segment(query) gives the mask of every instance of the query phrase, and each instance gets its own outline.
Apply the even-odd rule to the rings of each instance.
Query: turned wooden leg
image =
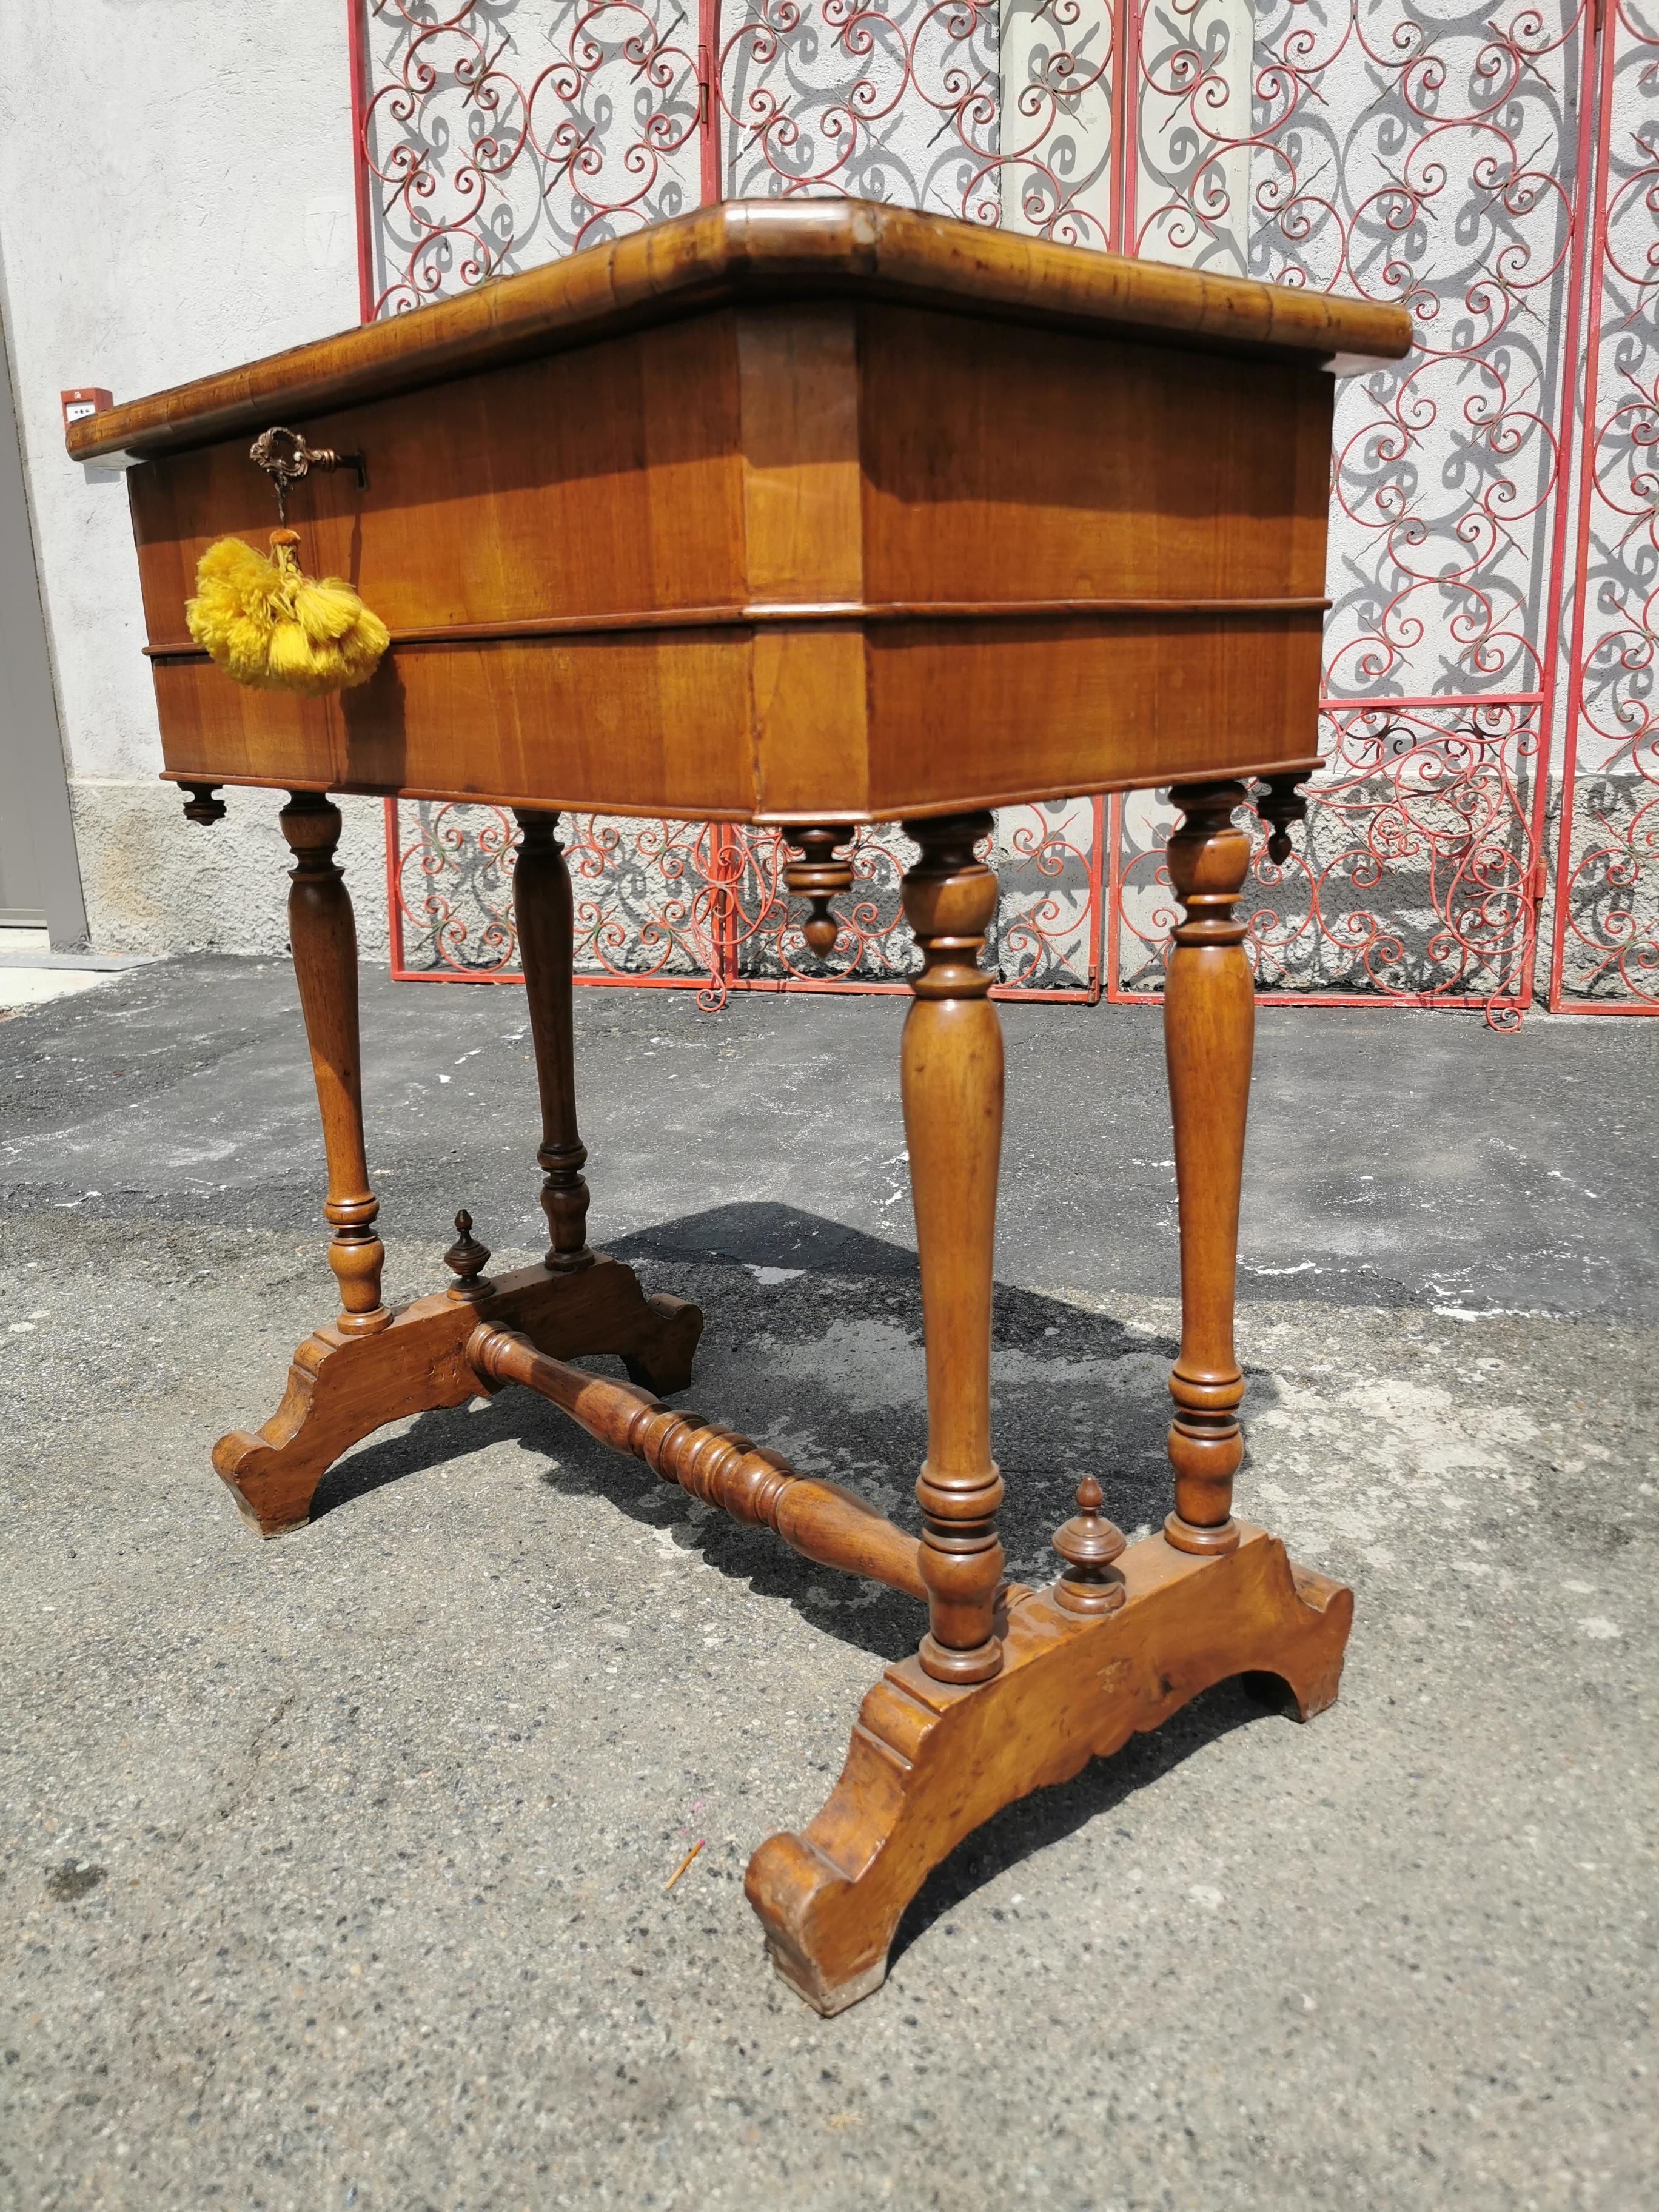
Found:
[[[1232,1483],[1243,1454],[1237,1411],[1245,1389],[1233,1344],[1233,1310],[1240,1190],[1253,1045],[1255,985],[1243,945],[1247,925],[1234,911],[1249,866],[1249,839],[1231,820],[1247,794],[1237,781],[1219,781],[1178,788],[1174,795],[1184,818],[1167,845],[1170,875],[1184,914],[1174,931],[1164,997],[1164,1035],[1173,1119],[1179,1217],[1182,1303],[1182,1344],[1169,1383],[1176,1410],[1167,1443],[1174,1473],[1175,1510],[1164,1525],[1168,1541],[1183,1553],[1212,1553],[1234,1550],[1240,1536],[1231,1516]]]
[[[1065,1778],[1164,1720],[1206,1686],[1231,1675],[1277,1678],[1308,1719],[1335,1698],[1353,1608],[1350,1590],[1290,1563],[1279,1541],[1230,1517],[1243,1381],[1232,1347],[1233,1273],[1253,1026],[1253,984],[1234,908],[1249,863],[1249,841],[1231,824],[1242,787],[1220,781],[1177,793],[1186,819],[1170,845],[1170,873],[1184,909],[1170,962],[1165,1016],[1179,1182],[1183,1325],[1172,1382],[1176,1509],[1162,1533],[1130,1547],[1102,1513],[1100,1485],[1085,1476],[1054,1544],[1066,1570],[1049,1590],[1006,1588],[992,1634],[999,1480],[988,1457],[988,1372],[991,1238],[1000,1109],[1000,1055],[993,1012],[973,965],[995,893],[971,853],[987,817],[907,826],[925,848],[905,886],[905,905],[927,960],[905,1037],[905,1101],[922,1265],[929,1393],[929,1453],[918,1488],[927,1524],[917,1559],[934,1626],[917,1656],[887,1668],[864,1701],[837,1788],[805,1832],[771,1836],[751,1859],[744,1884],[781,1973],[819,2012],[834,2014],[880,1985],[901,1915],[931,1869],[1003,1805]],[[990,1648],[996,1660],[978,1683],[951,1670]]]
[[[525,976],[543,1118],[543,1140],[536,1158],[544,1174],[541,1199],[551,1237],[544,1263],[552,1271],[568,1271],[592,1264],[584,1230],[590,1194],[581,1171],[587,1156],[578,1130],[575,1104],[573,1024],[573,915],[571,886],[555,814],[518,810],[523,838],[514,867],[514,899],[521,962]]]
[[[356,936],[351,903],[334,855],[343,826],[339,811],[324,793],[294,793],[278,818],[295,859],[289,902],[289,925],[293,958],[322,1120],[328,1176],[325,1215],[335,1231],[327,1257],[339,1285],[343,1308],[335,1325],[343,1334],[371,1334],[388,1327],[392,1316],[380,1301],[384,1247],[374,1227],[380,1209],[368,1177],[362,1112]]]
[[[617,1353],[634,1377],[664,1395],[688,1383],[702,1318],[696,1306],[663,1292],[647,1298],[629,1267],[586,1249],[582,1231],[586,1195],[572,1100],[568,884],[550,816],[529,817],[518,889],[545,1128],[544,1200],[555,1243],[547,1263],[487,1280],[481,1273],[489,1256],[463,1211],[447,1261],[459,1279],[449,1290],[389,1313],[379,1304],[383,1247],[373,1231],[378,1206],[368,1180],[361,1109],[355,927],[349,902],[332,857],[341,830],[340,813],[325,797],[298,793],[280,816],[297,860],[289,912],[295,963],[321,1106],[329,1172],[328,1218],[336,1229],[329,1258],[340,1283],[344,1311],[297,1347],[282,1405],[258,1431],[232,1431],[215,1446],[214,1465],[260,1534],[271,1536],[307,1520],[320,1479],[342,1453],[385,1424],[424,1410],[465,1403],[480,1387],[465,1346],[482,1313],[557,1358]]]
[[[922,854],[903,879],[903,908],[924,957],[902,1036],[902,1088],[920,1260],[926,1349],[928,1444],[916,1492],[924,1518],[921,1569],[929,1593],[930,1627],[918,1655],[926,1674],[942,1683],[973,1684],[996,1675],[1004,1658],[993,1620],[1004,1561],[995,1520],[1005,1487],[989,1450],[989,1372],[994,1220],[1003,1108],[1003,1052],[1000,1021],[977,958],[996,906],[997,877],[974,855],[975,842],[992,828],[988,812],[906,823]]]

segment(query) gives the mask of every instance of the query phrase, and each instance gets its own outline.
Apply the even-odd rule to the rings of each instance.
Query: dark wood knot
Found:
[[[471,1214],[463,1207],[453,1218],[459,1239],[444,1254],[445,1263],[458,1278],[449,1287],[447,1296],[456,1301],[477,1303],[489,1296],[492,1286],[483,1277],[483,1270],[490,1258],[490,1250],[473,1237]]]
[[[1097,1481],[1090,1474],[1079,1482],[1074,1497],[1079,1513],[1062,1525],[1052,1539],[1053,1547],[1064,1563],[1064,1570],[1055,1586],[1056,1601],[1065,1608],[1081,1614],[1115,1611],[1125,1602],[1127,1593],[1123,1577],[1112,1564],[1127,1547],[1123,1533],[1099,1511],[1103,1495]]]

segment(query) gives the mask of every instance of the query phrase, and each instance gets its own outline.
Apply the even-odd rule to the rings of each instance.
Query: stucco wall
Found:
[[[21,440],[52,650],[93,946],[100,951],[276,950],[284,943],[283,865],[274,793],[234,796],[229,817],[207,834],[183,820],[177,795],[155,781],[161,757],[125,488],[119,480],[91,481],[64,453],[60,389],[100,385],[125,399],[352,325],[357,319],[346,0],[9,0],[0,99],[0,252]],[[377,805],[349,802],[349,836],[364,950],[385,941]]]

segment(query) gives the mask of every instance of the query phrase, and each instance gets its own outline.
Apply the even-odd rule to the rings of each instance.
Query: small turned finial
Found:
[[[1103,1496],[1100,1486],[1092,1475],[1085,1475],[1076,1488],[1075,1501],[1080,1512],[1063,1524],[1051,1540],[1066,1567],[1055,1585],[1055,1599],[1062,1607],[1080,1614],[1115,1611],[1125,1602],[1127,1592],[1122,1575],[1111,1565],[1126,1548],[1125,1535],[1098,1510]]]
[[[207,827],[223,818],[228,811],[226,805],[217,795],[218,787],[204,783],[191,783],[183,787],[188,794],[183,810],[186,819]]]
[[[1305,818],[1307,799],[1298,787],[1299,773],[1267,776],[1264,793],[1256,809],[1269,830],[1267,849],[1271,861],[1281,867],[1291,854],[1291,825]]]
[[[853,875],[850,854],[837,858],[834,850],[838,842],[850,840],[854,833],[843,825],[814,824],[788,833],[788,844],[805,854],[805,859],[790,858],[785,871],[785,889],[791,896],[806,898],[811,910],[803,928],[807,945],[819,960],[827,962],[834,952],[839,927],[830,910],[831,898],[851,889]]]
[[[447,1296],[456,1301],[477,1303],[488,1297],[492,1287],[481,1273],[490,1257],[489,1249],[472,1237],[472,1221],[469,1212],[463,1207],[453,1218],[459,1239],[444,1255],[445,1263],[459,1279],[449,1286]]]

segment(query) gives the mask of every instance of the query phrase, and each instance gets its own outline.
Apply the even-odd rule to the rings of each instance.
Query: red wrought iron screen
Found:
[[[1405,364],[1341,388],[1334,459],[1324,751],[1302,848],[1280,872],[1259,850],[1250,937],[1261,992],[1280,1000],[1477,1006],[1512,1021],[1547,972],[1551,1005],[1598,1012],[1659,1007],[1659,775],[1651,710],[1659,546],[1656,545],[1659,20],[1631,0],[1518,0],[1505,12],[1449,0],[1418,10],[1390,0],[700,0],[695,19],[678,0],[352,0],[364,316],[391,313],[720,196],[837,192],[905,203],[1091,246],[1407,302],[1420,343]],[[821,969],[788,924],[775,833],[582,818],[572,843],[585,968],[590,978],[728,988],[895,988],[909,956],[896,906],[897,832],[866,833],[834,962]],[[1146,998],[1158,991],[1170,910],[1160,801],[1144,794],[999,817],[1000,987],[1065,997]],[[456,976],[511,973],[508,824],[489,810],[388,809],[388,869],[398,973]]]
[[[900,990],[915,962],[912,938],[899,910],[899,880],[912,846],[896,827],[860,830],[853,848],[854,889],[836,905],[840,933],[830,960],[818,962],[791,916],[782,878],[788,855],[780,832],[732,824],[630,819],[568,814],[562,830],[572,879],[575,968],[579,981],[696,989],[709,1006],[736,989]],[[393,974],[436,981],[517,980],[510,878],[515,838],[511,817],[495,807],[386,802]],[[995,857],[1001,891],[986,956],[999,976],[992,994],[1091,1000],[1097,998],[1103,807],[1098,799],[1003,810],[986,857]]]

